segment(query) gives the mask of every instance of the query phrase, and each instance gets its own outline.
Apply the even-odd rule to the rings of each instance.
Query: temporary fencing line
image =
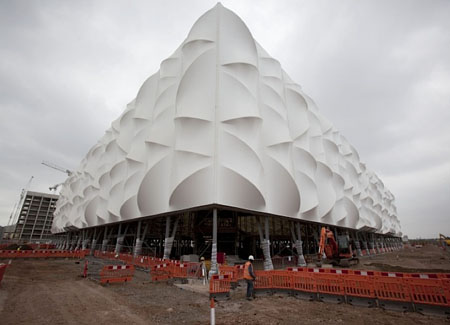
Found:
[[[339,303],[346,302],[353,305],[372,307],[377,306],[387,309],[405,311],[416,311],[427,314],[436,314],[450,316],[450,274],[412,274],[396,272],[363,271],[357,270],[341,270],[318,268],[289,268],[288,271],[256,271],[255,291],[256,295],[270,295],[274,293],[286,292],[300,299],[315,300]]]
[[[287,293],[300,299],[313,300],[336,303],[346,303],[357,306],[374,307],[378,306],[385,309],[401,311],[415,311],[425,314],[450,316],[450,273],[426,273],[428,274],[339,269],[294,267],[284,271],[277,270],[267,271],[255,271],[256,278],[255,283],[255,292],[256,296],[271,295],[275,293]],[[228,265],[219,269],[219,275],[212,277],[210,283],[210,297],[219,298],[228,298],[232,283],[236,281],[235,274]]]
[[[10,251],[0,250],[0,258],[14,259],[17,258],[79,258],[79,259],[83,258],[88,254],[87,250],[70,251],[66,250],[61,251],[55,250],[23,250],[25,251],[9,250]]]

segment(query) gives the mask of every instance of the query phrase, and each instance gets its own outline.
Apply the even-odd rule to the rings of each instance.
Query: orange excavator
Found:
[[[445,244],[447,246],[450,246],[450,238],[442,234],[439,234],[439,239],[443,247],[444,246],[445,248]]]
[[[334,266],[348,267],[349,266],[358,264],[359,260],[354,253],[352,247],[349,236],[345,235],[338,236],[338,241],[336,241],[333,232],[325,227],[321,227],[320,239],[317,265],[321,267],[322,263],[331,264]]]

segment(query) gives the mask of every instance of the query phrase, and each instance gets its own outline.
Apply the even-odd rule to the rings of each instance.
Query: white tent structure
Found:
[[[56,208],[52,231],[58,233],[73,228],[81,229],[208,206],[225,207],[354,229],[369,229],[381,234],[400,234],[400,228],[393,196],[384,186],[381,180],[361,162],[357,152],[319,111],[313,101],[291,80],[278,61],[270,56],[255,40],[242,20],[236,14],[218,4],[198,19],[185,40],[173,54],[161,63],[160,70],[145,81],[135,98],[96,145],[92,147],[75,172],[64,183]]]

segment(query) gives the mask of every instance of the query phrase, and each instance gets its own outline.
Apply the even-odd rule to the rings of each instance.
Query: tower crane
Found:
[[[69,176],[71,176],[73,172],[70,170],[59,166],[50,162],[46,161],[42,161],[41,165],[42,164],[46,166],[60,171],[65,173]]]
[[[12,224],[16,223],[17,219],[24,201],[25,199],[26,194],[29,188],[34,177],[35,176],[31,176],[25,188],[22,189],[20,196],[19,201],[15,206],[13,209],[13,211],[10,216],[8,223],[9,226],[12,220]]]

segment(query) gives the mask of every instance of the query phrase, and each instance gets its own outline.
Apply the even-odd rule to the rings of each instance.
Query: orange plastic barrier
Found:
[[[352,273],[354,275],[370,276],[374,276],[375,274],[375,272],[373,271],[367,271],[353,270]]]
[[[336,276],[335,274],[321,273],[317,272],[312,274],[313,278],[315,281],[319,300],[328,302],[339,303],[345,302],[345,292],[343,278],[342,276]]]
[[[411,278],[405,279],[405,280],[409,287],[411,297],[413,302],[417,304],[425,304],[439,306],[443,306],[447,307],[450,306],[450,292],[444,288],[442,281],[438,279],[429,279]]]
[[[119,255],[119,259],[124,262],[128,264],[131,264],[133,261],[133,255],[131,254],[122,253],[120,254]]]
[[[235,269],[235,273],[236,281],[239,281],[244,280],[244,273],[245,265],[241,264],[243,265],[235,265],[234,267]]]
[[[0,284],[2,281],[3,277],[6,270],[7,265],[5,264],[0,264]]]
[[[187,263],[174,263],[172,269],[172,277],[175,278],[186,279],[188,276],[188,270],[189,264]]]
[[[411,304],[411,300],[409,286],[405,281],[403,277],[383,276],[373,276],[375,292],[379,303],[379,306],[386,309],[390,309],[402,311],[412,311],[413,309]]]
[[[103,284],[109,283],[126,282],[131,281],[133,277],[135,269],[133,265],[108,265],[104,266],[100,273],[100,282]]]
[[[145,269],[150,269],[150,266],[149,259],[147,256],[143,256],[139,255],[141,256],[136,256],[136,257],[133,262],[133,266],[134,265],[137,267]]]
[[[256,280],[254,282],[254,289],[255,295],[263,295],[272,294],[272,276],[270,272],[271,271],[255,271]]]
[[[374,283],[372,277],[367,275],[358,275],[348,274],[343,277],[345,294],[347,298],[347,303],[353,305],[357,305],[371,307],[376,306],[376,297]]]
[[[194,262],[190,262],[188,266],[187,273],[187,277],[190,278],[202,278],[202,274],[201,263]]]
[[[274,271],[270,271],[270,272],[272,276],[272,289],[276,290],[278,292],[290,292],[292,288],[291,285],[292,281],[292,277],[291,276],[292,272],[287,271],[275,270]]]
[[[219,265],[219,274],[222,275],[228,275],[230,280],[230,282],[235,283],[237,282],[237,278],[235,274],[236,270],[235,267],[231,266],[223,265]]]
[[[210,298],[218,299],[223,298],[224,298],[228,299],[230,294],[231,282],[229,275],[212,275],[211,279],[210,280]]]
[[[151,279],[153,282],[160,281],[165,281],[171,278],[172,274],[172,264],[170,263],[161,263],[163,264],[158,264],[153,266],[151,272],[150,271]]]
[[[316,283],[314,278],[312,274],[306,272],[298,271],[300,272],[294,271],[291,274],[292,293],[296,298],[310,300],[315,300],[317,297],[317,292]]]

